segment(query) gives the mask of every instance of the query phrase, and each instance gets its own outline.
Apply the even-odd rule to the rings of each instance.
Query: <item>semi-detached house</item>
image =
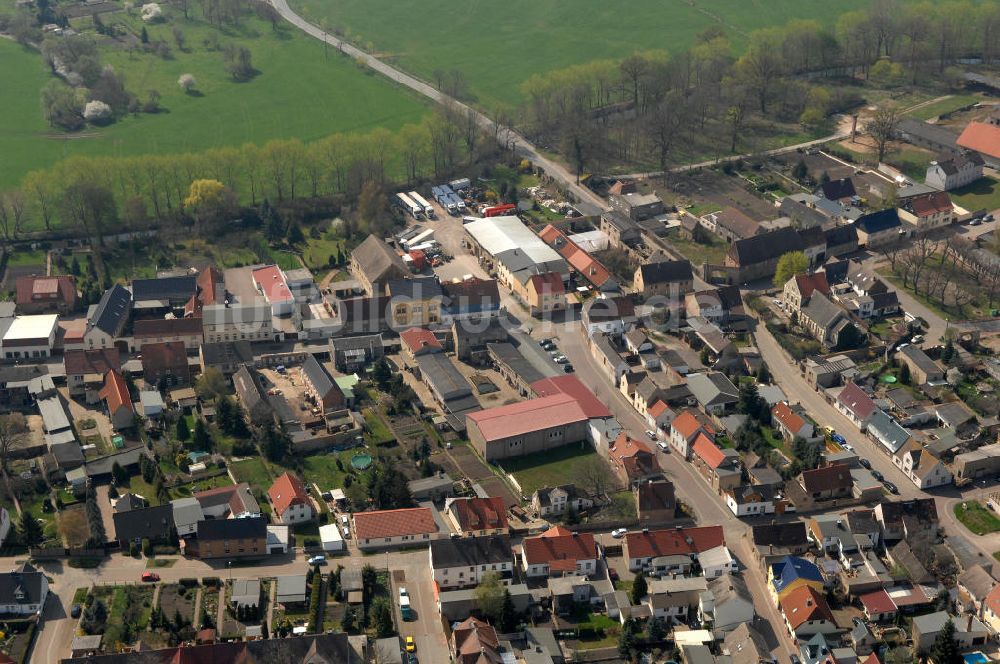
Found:
[[[664,573],[690,571],[693,556],[726,545],[722,526],[705,526],[700,527],[668,529],[627,533],[623,543],[623,554],[628,564],[629,570],[635,572],[642,570]],[[666,564],[672,558],[676,558],[675,565]]]
[[[579,575],[589,576],[597,571],[597,551],[595,541],[591,534],[572,532],[561,526],[557,526],[538,536],[525,538],[522,544],[522,565],[527,577],[552,577]]]
[[[431,541],[429,551],[430,565],[435,582],[441,590],[457,589],[478,585],[487,574],[497,574],[508,580],[513,574],[514,558],[510,541],[508,535],[490,535],[476,537],[444,538]]]
[[[852,381],[848,381],[838,395],[835,405],[838,410],[852,421],[861,431],[865,430],[869,421],[877,409],[875,402],[862,388]]]
[[[360,549],[368,551],[429,542],[438,531],[437,525],[429,508],[421,507],[365,512],[358,512],[353,515],[355,540]]]

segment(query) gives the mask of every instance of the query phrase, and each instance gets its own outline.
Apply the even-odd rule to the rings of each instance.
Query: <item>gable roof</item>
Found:
[[[175,373],[188,373],[188,362],[187,353],[184,343],[180,341],[171,341],[160,343],[147,343],[142,346],[142,365],[144,370],[148,372],[160,372],[168,369]]]
[[[133,336],[137,338],[177,336],[202,335],[202,318],[193,316],[181,318],[165,318],[143,319],[135,321],[133,327]]]
[[[860,420],[864,420],[870,417],[875,411],[877,407],[874,401],[857,384],[852,381],[848,381],[838,396],[838,402],[850,411],[854,416]]]
[[[574,533],[561,526],[557,526],[538,536],[524,538],[522,545],[523,554],[528,564],[548,564],[551,570],[571,571],[575,569],[576,561],[596,559],[597,555],[594,537],[589,533]]]
[[[815,290],[825,295],[830,295],[830,287],[824,272],[816,272],[811,274],[798,274],[793,277],[796,286],[802,298],[810,298]]]
[[[200,540],[251,539],[264,539],[267,535],[267,520],[260,515],[240,518],[208,519],[198,522],[196,536]]]
[[[821,329],[826,330],[830,328],[841,318],[847,317],[845,311],[828,297],[820,292],[815,292],[806,305],[802,308],[801,313]]]
[[[950,212],[954,208],[948,192],[941,191],[915,197],[908,200],[905,207],[918,217],[924,217],[943,212]]]
[[[282,515],[293,505],[310,505],[310,500],[303,484],[299,478],[289,472],[285,472],[275,480],[268,491],[268,496],[277,514]]]
[[[805,419],[791,408],[788,403],[783,401],[776,404],[771,411],[772,417],[786,429],[794,434],[801,430],[806,424]]]
[[[197,499],[203,509],[207,509],[225,504],[229,510],[229,514],[234,517],[245,513],[254,514],[260,514],[260,507],[250,490],[248,483],[244,482],[234,485],[228,485],[195,493],[193,497]]]
[[[693,277],[691,263],[687,260],[660,260],[660,261],[642,264],[639,268],[644,285],[684,281],[690,281]]]
[[[402,343],[414,354],[424,350],[439,351],[443,350],[443,346],[434,334],[429,330],[425,328],[414,327],[401,332],[399,336]]]
[[[721,226],[740,238],[744,238],[751,237],[760,231],[761,226],[759,222],[753,219],[740,210],[731,206],[729,206],[720,211],[708,214],[705,218],[712,218],[717,226]]]
[[[193,276],[177,276],[173,277],[138,279],[133,280],[131,284],[132,295],[134,301],[164,300],[173,301],[186,301],[195,293],[197,286],[197,278]]]
[[[491,408],[468,414],[467,419],[477,427],[486,441],[497,440],[536,431],[570,424],[589,419],[575,398],[567,394],[553,394],[553,395]]]
[[[451,500],[448,508],[462,531],[469,531],[503,529],[508,527],[505,502],[501,497],[475,497],[471,498],[459,498]]]
[[[599,288],[613,279],[611,273],[603,264],[586,251],[578,246],[560,230],[549,224],[539,232],[539,236],[559,253],[567,262],[573,268],[590,283]]]
[[[978,152],[962,150],[962,151],[939,155],[934,163],[938,165],[946,175],[953,175],[970,166],[974,168],[983,166],[984,162],[981,156]]]
[[[977,122],[970,122],[957,139],[957,145],[994,158],[1000,158],[1000,127],[992,124]]]
[[[641,482],[636,487],[637,497],[636,495],[637,508],[640,514],[647,511],[669,509],[673,509],[676,505],[675,489],[672,481],[665,480],[652,480]]]
[[[814,582],[822,582],[823,578],[819,568],[813,563],[803,558],[796,556],[787,556],[772,565],[773,588],[779,593],[795,581],[801,579]]]
[[[738,390],[724,373],[714,372],[689,374],[687,378],[689,389],[701,405],[706,407],[712,405],[734,403],[738,400]]]
[[[29,604],[40,604],[43,597],[43,582],[45,578],[44,573],[37,570],[28,563],[23,563],[10,572],[0,573],[0,604],[10,605]],[[17,597],[20,593],[21,597]]]
[[[38,302],[60,301],[67,304],[73,304],[76,299],[75,279],[72,275],[42,276],[31,275],[16,277],[16,305],[25,305]]]
[[[630,298],[623,296],[617,296],[608,298],[591,298],[584,306],[585,315],[590,322],[612,321],[622,319],[635,318],[635,306]]]
[[[401,274],[406,274],[408,270],[402,260],[391,247],[381,239],[370,233],[367,238],[351,252],[351,258],[371,281],[383,280],[394,267]]]
[[[354,513],[355,534],[356,540],[369,540],[408,535],[431,534],[437,532],[438,528],[429,508],[423,507],[364,512]]]
[[[725,545],[725,538],[722,525],[656,530],[645,532],[632,532],[626,533],[624,544],[627,550],[629,558],[652,558],[671,555],[700,553]]]
[[[830,622],[834,621],[833,615],[825,598],[810,586],[800,586],[789,593],[780,602],[782,611],[793,630],[805,623],[810,621],[825,620]]]
[[[692,447],[692,452],[700,458],[711,468],[715,469],[719,467],[727,458],[724,452],[707,437],[703,433],[699,433]]]
[[[569,395],[574,398],[585,415],[589,418],[605,418],[612,417],[612,413],[604,403],[578,378],[574,375],[564,375],[541,379],[529,384],[532,390],[539,398],[559,394]]]
[[[513,553],[510,540],[507,535],[490,535],[488,536],[444,538],[432,540],[430,544],[430,555],[431,567],[435,569],[451,567],[468,567],[484,564],[498,564],[512,561]]]
[[[878,233],[900,228],[902,224],[899,217],[897,208],[888,208],[882,210],[870,213],[862,216],[854,223],[856,227],[868,234]]]
[[[804,249],[806,245],[799,233],[791,227],[785,227],[766,233],[743,239],[736,240],[729,248],[728,256],[742,267],[765,262],[779,258],[783,254]]]
[[[319,395],[320,399],[325,399],[330,393],[335,391],[339,392],[339,388],[325,367],[317,360],[315,355],[308,354],[301,368],[312,387]]]
[[[66,350],[64,356],[64,367],[66,375],[106,374],[110,370],[121,370],[120,354],[117,347],[103,349],[81,350]]]
[[[138,541],[143,539],[158,540],[169,537],[174,524],[173,506],[169,503],[162,505],[113,513],[113,519],[116,538],[120,541]]]
[[[857,194],[853,180],[849,177],[836,180],[832,180],[821,185],[820,189],[824,198],[835,201],[847,198],[854,198]]]
[[[841,463],[809,470],[803,471],[801,475],[803,485],[806,491],[810,493],[848,489],[852,487],[853,482],[849,466]]]
[[[686,409],[679,414],[671,423],[671,428],[679,433],[685,440],[689,440],[700,428],[704,430],[707,426],[707,430],[710,435],[714,435],[714,431],[711,427],[705,424],[697,417],[693,411]]]
[[[543,294],[556,295],[565,292],[564,284],[560,275],[554,272],[548,272],[541,274],[534,274],[529,277],[528,284],[533,291],[537,294]]]
[[[787,547],[805,545],[808,541],[806,524],[800,521],[781,524],[762,524],[752,526],[752,538],[756,546],[770,546]]]
[[[858,239],[857,234],[857,230],[853,224],[844,224],[829,228],[823,231],[824,237],[828,246],[832,248],[842,245],[856,245]]]
[[[96,328],[111,336],[115,336],[129,313],[132,301],[132,294],[120,284],[114,284],[111,288],[105,291],[87,324],[87,331]]]
[[[456,626],[452,634],[455,660],[460,664],[500,664],[504,661],[500,654],[500,645],[496,631],[491,625],[471,616]]]
[[[107,402],[108,411],[113,414],[124,407],[132,411],[132,404],[129,392],[125,381],[120,372],[113,370],[109,370],[105,375],[104,387],[100,390],[99,397]]]
[[[493,279],[483,279],[473,276],[473,277],[458,281],[445,281],[440,284],[446,305],[451,311],[458,312],[467,311],[476,312],[497,310],[500,306],[500,295],[497,281]]]

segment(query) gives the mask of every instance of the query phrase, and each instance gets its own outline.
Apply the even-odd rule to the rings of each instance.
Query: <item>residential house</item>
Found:
[[[362,243],[351,252],[349,269],[354,278],[361,284],[368,296],[386,295],[386,287],[390,281],[405,278],[409,275],[409,271],[399,255],[381,239],[370,234]]]
[[[77,291],[74,277],[70,275],[48,276],[32,276],[17,276],[15,283],[15,297],[16,309],[18,313],[29,315],[51,313],[66,315],[75,309],[77,305]]]
[[[957,139],[956,145],[967,150],[978,153],[988,167],[996,169],[1000,166],[1000,125],[995,118],[991,117],[988,122],[981,122],[973,121],[968,124]]]
[[[810,274],[799,274],[792,277],[784,284],[782,296],[782,304],[788,311],[798,313],[804,305],[808,303],[813,293],[818,292],[829,297],[831,290],[825,272],[815,272]]]
[[[940,155],[928,165],[924,183],[941,191],[947,191],[963,187],[976,181],[983,177],[984,160],[978,153],[963,150],[958,152]]]
[[[247,483],[243,482],[238,484],[225,486],[198,492],[192,495],[198,500],[207,519],[237,519],[261,515],[261,510]]]
[[[237,399],[246,411],[250,421],[255,424],[263,424],[273,419],[273,411],[266,394],[261,384],[262,379],[255,369],[243,364],[232,377]]]
[[[180,318],[156,318],[136,320],[133,325],[132,336],[134,349],[145,352],[145,348],[149,343],[180,342],[188,350],[195,350],[203,343],[204,335],[203,319],[199,316]]]
[[[867,424],[877,409],[875,402],[861,387],[852,381],[848,381],[840,392],[834,404],[839,411],[850,419],[861,431],[865,431]]]
[[[934,498],[929,497],[900,501],[889,501],[881,502],[875,506],[874,511],[875,517],[881,527],[883,540],[900,540],[922,530],[932,530],[936,531],[939,526],[936,503]]]
[[[118,430],[127,429],[134,425],[135,413],[128,388],[125,381],[120,372],[112,369],[105,374],[104,386],[98,395],[104,401],[107,413],[113,427]]]
[[[459,531],[465,535],[482,536],[489,535],[506,534],[509,528],[504,500],[500,497],[465,497],[461,498],[449,498],[446,502],[444,514]]]
[[[992,629],[994,633],[1000,633],[1000,584],[996,584],[984,598],[981,615],[983,621]]]
[[[653,404],[646,408],[646,422],[650,429],[657,432],[659,437],[663,437],[663,432],[670,431],[670,426],[676,415],[666,402],[658,397]]]
[[[123,333],[130,314],[132,303],[132,294],[125,288],[119,284],[115,284],[103,294],[97,305],[92,306],[88,314],[88,320],[84,334],[85,349],[104,348],[110,348]]]
[[[589,576],[597,571],[597,548],[592,534],[572,532],[561,526],[556,526],[537,536],[524,538],[522,545],[522,562],[524,571],[528,577],[543,577],[576,575]]]
[[[359,549],[366,551],[402,546],[409,546],[428,542],[438,531],[438,527],[429,508],[420,507],[362,512],[353,514],[355,540]]]
[[[161,385],[172,386],[190,384],[190,370],[187,353],[184,343],[179,341],[171,341],[160,343],[148,343],[143,346],[142,357],[143,377],[148,384],[157,387]]]
[[[413,360],[421,355],[445,351],[443,345],[431,331],[425,328],[414,327],[400,333],[400,341],[407,358]]]
[[[794,556],[787,556],[768,566],[768,587],[773,599],[778,604],[793,591],[802,587],[809,587],[819,592],[823,592],[823,578],[818,566],[803,558]]]
[[[307,399],[322,411],[320,412],[325,415],[333,411],[342,409],[345,405],[345,396],[325,367],[318,361],[314,355],[309,354],[301,366],[299,372],[306,390]]]
[[[613,386],[618,387],[621,379],[630,369],[629,365],[615,346],[612,335],[599,332],[590,337],[590,350],[592,355],[598,363],[599,367],[606,375],[607,379]]]
[[[911,198],[902,205],[899,210],[899,215],[902,220],[914,226],[917,233],[925,233],[949,225],[955,220],[954,207],[948,193],[944,191],[940,191]]]
[[[736,517],[756,516],[764,514],[773,514],[776,510],[775,501],[781,502],[780,485],[770,484],[750,484],[730,487],[723,492],[726,504]],[[790,505],[782,505],[782,511],[787,510]]]
[[[601,214],[599,229],[608,236],[610,245],[619,249],[630,247],[637,243],[641,237],[641,230],[637,223],[628,217],[613,210],[608,210]]]
[[[881,409],[877,409],[870,417],[865,430],[869,438],[878,443],[883,451],[889,454],[895,454],[911,437],[911,433]]]
[[[251,345],[248,341],[232,341],[226,342],[202,343],[199,348],[199,356],[201,372],[204,373],[209,367],[217,369],[226,377],[231,377],[241,366],[249,364],[253,365],[254,357]]]
[[[880,589],[875,591],[862,594],[858,598],[861,603],[866,619],[873,623],[886,622],[894,620],[898,612],[897,606],[885,589]]]
[[[715,489],[720,493],[736,488],[741,484],[742,476],[739,453],[731,448],[723,449],[717,446],[713,441],[703,434],[699,434],[692,446],[692,459],[695,466],[710,484]]]
[[[430,541],[430,565],[434,580],[439,589],[446,590],[477,586],[487,575],[496,574],[505,579],[511,579],[513,572],[514,558],[509,538],[505,535],[458,537],[437,539]]]
[[[616,296],[614,297],[605,297],[591,298],[584,304],[582,312],[582,323],[589,337],[593,337],[600,333],[615,335],[621,335],[632,329],[638,323],[633,302],[627,296]]]
[[[817,634],[832,634],[839,629],[834,619],[833,614],[826,600],[822,590],[817,590],[811,587],[804,586],[791,591],[781,600],[780,607],[789,633],[794,639],[801,640]]]
[[[726,634],[723,643],[723,652],[728,654],[733,664],[772,664],[776,661],[770,650],[764,637],[753,627],[747,621]]]
[[[698,555],[726,545],[722,526],[694,527],[633,532],[626,533],[622,546],[623,556],[627,562],[630,571],[635,572],[642,570],[656,574],[683,573],[690,571],[694,560]]]
[[[482,279],[473,276],[462,280],[445,281],[441,283],[443,299],[441,316],[444,323],[453,323],[464,321],[478,323],[499,317],[502,309],[498,285],[496,279]]]
[[[186,540],[186,550],[191,556],[202,559],[215,559],[254,558],[261,557],[269,553],[267,546],[267,520],[259,515],[251,517],[223,519],[209,519],[199,522],[195,539]]]
[[[981,564],[969,567],[957,577],[957,600],[965,609],[973,613],[981,619],[984,613],[986,599],[998,582]]]
[[[531,502],[533,510],[541,517],[557,516],[563,514],[567,509],[571,509],[577,513],[590,508],[593,504],[592,500],[582,495],[572,483],[556,487],[537,489],[532,496]]]
[[[391,327],[396,330],[436,325],[442,323],[442,312],[443,292],[436,276],[427,276],[391,280],[386,284],[386,289],[391,299]]]
[[[64,353],[64,366],[68,390],[71,397],[77,397],[84,396],[87,403],[92,404],[97,403],[100,399],[99,393],[104,383],[104,375],[111,370],[120,371],[121,363],[119,350],[114,347],[89,350],[69,350]]]
[[[198,275],[194,292],[184,307],[184,317],[200,317],[203,307],[225,301],[227,294],[224,283],[224,278],[221,272],[213,266],[209,266]]]
[[[858,552],[859,547],[855,536],[848,521],[838,514],[822,514],[809,519],[807,526],[809,537],[815,543],[816,548],[827,554],[833,554],[837,557],[843,559],[847,556]]]
[[[6,615],[23,617],[40,616],[44,608],[49,590],[49,584],[46,574],[38,570],[29,563],[23,562],[14,567],[10,572],[0,573],[0,612]]]
[[[171,505],[173,513],[173,521],[178,537],[187,537],[196,534],[197,530],[197,524],[205,518],[204,512],[198,499],[193,496],[176,499],[171,501]],[[120,498],[119,503],[123,500]],[[116,503],[116,511],[118,506]]]
[[[606,267],[589,253],[567,237],[565,233],[550,224],[537,233],[546,243],[558,252],[583,280],[600,292],[610,292],[619,290],[618,282]]]
[[[797,438],[810,439],[815,435],[815,427],[802,413],[800,408],[794,408],[786,402],[780,402],[771,409],[772,423],[786,441],[791,442]]]
[[[692,292],[685,295],[685,310],[688,318],[700,317],[716,325],[726,328],[744,319],[745,311],[738,286],[723,286],[717,288]]]
[[[944,380],[944,369],[927,355],[920,347],[914,344],[903,344],[896,352],[896,359],[908,366],[912,384],[921,385],[929,383],[937,383]]]
[[[690,261],[684,260],[667,260],[661,254],[658,260],[640,265],[636,269],[633,276],[633,290],[644,299],[648,299],[652,297],[665,298],[682,298],[693,289],[693,274]]]
[[[729,206],[720,211],[710,213],[702,216],[699,220],[702,226],[729,242],[752,237],[761,233],[763,229],[760,223],[736,208]]]
[[[751,624],[756,616],[752,594],[743,578],[732,574],[724,574],[710,580],[706,591],[700,597],[698,614],[702,623],[708,623],[716,638],[733,631],[742,624]]]
[[[704,435],[710,440],[714,440],[715,428],[705,419],[700,417],[696,411],[688,409],[683,411],[671,422],[669,444],[674,451],[686,460],[690,459],[691,447],[700,435]]]
[[[666,479],[650,479],[635,483],[633,491],[637,509],[637,515],[640,525],[662,525],[673,521],[676,515],[676,501],[673,483]]]
[[[275,480],[268,491],[268,497],[277,523],[291,525],[311,521],[315,516],[312,501],[301,480],[289,472],[285,472]]]
[[[727,253],[724,265],[737,270],[739,282],[751,281],[772,276],[781,256],[789,252],[802,251],[806,248],[806,242],[796,229],[788,227],[779,229],[733,242]]]
[[[562,278],[558,273],[552,272],[547,273],[531,275],[527,280],[524,287],[524,298],[527,302],[530,314],[537,317],[545,316],[558,311],[566,310],[567,302],[565,288]]]
[[[859,242],[858,235],[856,227],[852,224],[844,224],[825,229],[823,233],[826,244],[826,256],[831,257],[840,256],[853,253],[858,250]]]
[[[501,655],[501,648],[499,639],[493,626],[472,616],[457,624],[452,632],[450,648],[452,660],[457,664],[502,664],[504,660]]]
[[[952,473],[940,459],[919,443],[910,438],[893,456],[893,461],[914,483],[919,489],[926,489],[953,483]]]
[[[624,193],[626,194],[609,194],[609,203],[612,210],[633,221],[643,221],[666,213],[666,209],[662,200],[655,194]]]
[[[289,604],[298,605],[303,605],[308,601],[307,590],[307,576],[304,574],[295,574],[291,575],[282,575],[276,577],[276,589],[275,598],[277,603],[287,607]]]
[[[205,305],[202,311],[203,330],[205,342],[212,343],[236,341],[261,342],[277,340],[270,305],[262,302],[249,302],[245,303]]]
[[[805,523],[800,521],[794,522],[753,525],[749,534],[758,557],[766,568],[788,556],[799,556],[807,551],[810,546]]]
[[[904,231],[897,208],[889,208],[867,214],[858,219],[854,225],[858,234],[859,245],[865,246],[869,249],[875,249],[899,240]]]
[[[645,441],[632,438],[623,430],[610,446],[608,457],[616,477],[627,487],[632,487],[639,482],[661,474],[661,469],[655,453]]]
[[[802,370],[808,383],[816,389],[821,388],[825,389],[837,386],[857,375],[856,363],[847,356],[840,354],[830,357],[810,357],[805,359],[802,364]]]
[[[823,344],[827,346],[837,346],[840,342],[840,337],[849,326],[853,326],[846,312],[829,298],[821,293],[815,291],[808,304],[799,311],[799,324],[814,337]]]
[[[803,471],[799,476],[798,481],[805,493],[815,501],[827,500],[850,497],[853,486],[853,480],[848,465],[838,464]]]
[[[823,183],[817,189],[816,194],[828,200],[843,203],[849,204],[858,197],[854,182],[850,177],[846,177],[835,180],[831,180]]]
[[[708,588],[708,580],[703,577],[675,577],[652,579],[648,582],[648,594],[641,606],[647,610],[650,617],[665,620],[668,625],[687,624],[689,615],[696,614],[701,597]]]
[[[115,536],[123,550],[127,552],[132,544],[139,548],[145,539],[154,544],[162,544],[169,543],[176,535],[173,517],[173,506],[168,503],[163,505],[130,510],[123,512],[114,512],[113,517]]]
[[[704,410],[710,414],[719,415],[723,414],[734,408],[739,399],[739,391],[724,373],[717,372],[691,374],[687,376],[688,387]]]
[[[977,618],[971,614],[952,616],[946,611],[939,611],[932,613],[913,617],[911,634],[914,649],[917,653],[927,654],[946,624],[951,621],[955,627],[954,638],[959,650],[964,650],[977,646],[985,645],[991,634],[988,628]]]
[[[365,367],[381,359],[384,355],[384,345],[381,333],[357,336],[339,337],[330,339],[331,355],[335,368],[340,372],[348,374],[362,371]]]

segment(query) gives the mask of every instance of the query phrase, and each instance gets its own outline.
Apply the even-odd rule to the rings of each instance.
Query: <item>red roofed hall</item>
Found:
[[[28,314],[56,313],[67,314],[75,308],[77,303],[77,296],[74,277],[69,275],[58,276],[21,276],[16,279],[16,306],[19,313]]]
[[[104,385],[105,374],[110,370],[121,370],[121,364],[120,353],[118,349],[114,348],[83,350],[67,350],[64,354],[64,366],[69,394],[73,397],[85,396],[87,404],[94,404],[101,400],[100,393]]]
[[[438,528],[430,509],[424,507],[354,513],[353,517],[354,521],[354,536],[359,549],[368,550],[405,546],[429,541],[432,534],[437,533]]]
[[[400,341],[409,353],[411,357],[415,357],[426,354],[439,352],[443,351],[443,346],[434,334],[426,328],[412,327],[400,333]]]
[[[485,535],[506,533],[508,529],[508,521],[506,513],[506,505],[501,497],[475,497],[471,498],[459,498],[449,499],[444,510],[459,530],[467,534]]]
[[[557,526],[536,537],[528,537],[523,540],[522,547],[523,567],[528,577],[560,576],[578,574],[588,576],[596,571],[596,561],[597,555],[595,541],[591,534],[572,532],[561,526]]]
[[[982,156],[988,165],[995,168],[1000,162],[1000,126],[992,124],[977,122],[970,122],[963,131],[957,140],[958,146],[977,152]]]
[[[287,471],[276,479],[268,491],[268,498],[273,508],[274,515],[279,523],[286,524],[295,524],[311,521],[314,516],[312,502],[301,480],[296,476]]]
[[[562,393],[469,413],[466,417],[468,438],[482,457],[488,461],[516,457],[586,440],[589,419],[577,400],[568,394]]]
[[[623,554],[627,561],[630,570],[637,571],[647,565],[655,558],[664,556],[697,554],[725,545],[724,529],[718,525],[698,527],[670,529],[626,533],[623,545]]]
[[[134,410],[130,395],[125,380],[117,370],[109,370],[104,376],[104,386],[100,392],[100,398],[105,402],[109,418],[115,429],[126,429],[134,425]]]
[[[861,602],[866,616],[870,621],[877,622],[894,619],[897,613],[897,606],[884,588],[879,590],[861,595],[859,599]]]
[[[459,664],[502,664],[504,660],[501,654],[500,642],[495,629],[492,625],[474,617],[470,617],[457,625],[452,633],[451,643],[452,659]]]
[[[613,415],[608,408],[580,379],[573,375],[562,375],[539,380],[530,384],[531,390],[539,397],[544,397],[559,394],[569,395],[575,399],[588,418],[609,418]]]

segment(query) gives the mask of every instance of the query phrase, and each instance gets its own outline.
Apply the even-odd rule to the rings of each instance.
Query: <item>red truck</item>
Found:
[[[503,215],[511,212],[516,209],[516,205],[512,204],[502,204],[484,208],[483,213],[484,217],[493,217]]]

